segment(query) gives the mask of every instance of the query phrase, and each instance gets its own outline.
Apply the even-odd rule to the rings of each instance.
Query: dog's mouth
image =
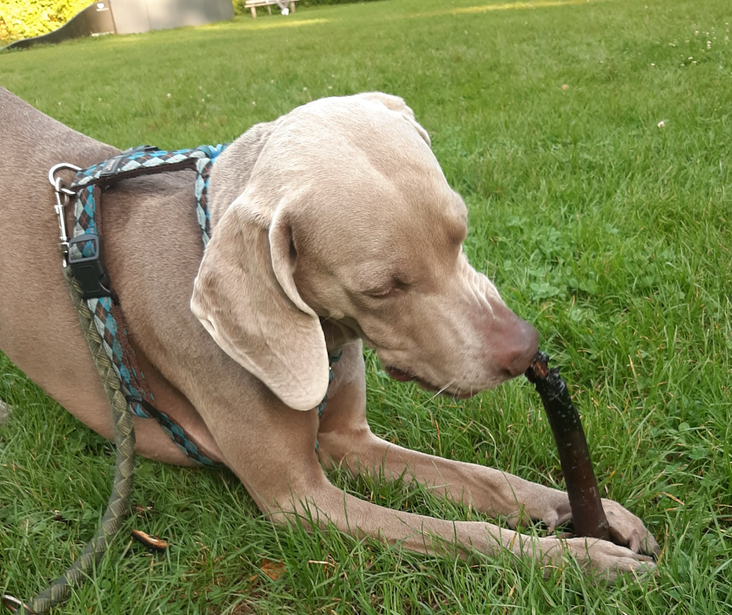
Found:
[[[390,366],[386,366],[385,368],[388,374],[394,379],[401,382],[418,381],[418,377],[415,375],[395,367]]]
[[[414,382],[424,389],[433,392],[455,398],[465,399],[473,396],[479,391],[471,391],[451,390],[449,385],[441,387],[434,384],[421,378],[415,374],[392,366],[385,366],[386,372],[394,379],[400,382]]]

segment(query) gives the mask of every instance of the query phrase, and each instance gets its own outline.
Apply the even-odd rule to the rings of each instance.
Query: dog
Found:
[[[222,153],[213,167],[209,195],[212,237],[204,253],[195,219],[191,171],[129,179],[106,191],[102,213],[107,267],[126,319],[132,347],[159,408],[184,428],[201,452],[235,472],[262,511],[281,524],[298,514],[314,523],[330,522],[349,535],[369,535],[422,553],[451,553],[465,558],[472,549],[491,556],[505,550],[547,566],[558,564],[568,552],[595,573],[612,580],[622,572],[653,570],[658,545],[639,519],[614,501],[602,500],[614,541],[530,536],[484,522],[454,522],[384,508],[343,493],[326,479],[324,466],[420,482],[439,494],[508,520],[512,529],[523,519],[542,522],[551,530],[572,518],[566,493],[491,468],[449,460],[401,448],[372,434],[367,421],[365,372],[362,343],[373,349],[395,380],[414,380],[425,388],[458,397],[469,396],[524,373],[538,347],[538,332],[509,310],[488,278],[471,267],[461,247],[467,232],[464,200],[450,188],[431,148],[429,136],[402,99],[380,92],[315,100],[273,121],[253,126]],[[78,133],[38,111],[5,90],[0,90],[0,290],[0,347],[15,364],[78,419],[108,439],[113,436],[108,402],[71,304],[61,269],[53,191],[47,179],[49,167],[64,161],[84,168],[119,154],[119,150]],[[139,454],[170,464],[192,465],[154,420],[134,417]],[[328,394],[323,417],[314,410]]]

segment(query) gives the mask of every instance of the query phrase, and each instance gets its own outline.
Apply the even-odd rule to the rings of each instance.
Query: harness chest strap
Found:
[[[165,151],[149,146],[136,147],[86,169],[78,171],[69,188],[74,194],[74,221],[73,236],[68,245],[68,262],[74,276],[80,283],[82,294],[93,316],[94,325],[103,341],[104,349],[119,379],[127,402],[128,412],[143,418],[154,418],[173,441],[187,456],[202,465],[215,465],[213,461],[200,452],[185,430],[163,412],[155,408],[153,395],[146,383],[128,339],[126,322],[104,264],[99,211],[103,189],[123,180],[144,175],[187,169],[196,170],[195,192],[197,220],[201,228],[204,248],[209,241],[210,231],[207,198],[208,183],[213,162],[226,146],[218,145],[171,151]]]

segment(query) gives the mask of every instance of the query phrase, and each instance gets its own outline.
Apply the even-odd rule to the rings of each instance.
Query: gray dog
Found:
[[[201,452],[232,469],[262,510],[278,523],[304,511],[353,535],[367,534],[421,552],[509,551],[551,566],[567,551],[605,577],[654,565],[643,553],[657,552],[657,544],[639,519],[614,501],[603,501],[614,539],[627,547],[594,539],[534,538],[484,522],[452,522],[384,508],[343,493],[327,481],[322,465],[416,481],[488,514],[542,521],[551,529],[571,518],[566,494],[490,468],[453,461],[401,448],[372,435],[367,422],[362,342],[374,350],[393,377],[455,396],[469,396],[523,373],[537,349],[538,333],[508,309],[493,284],[469,265],[461,247],[466,235],[466,208],[460,196],[451,190],[431,149],[429,137],[401,98],[379,93],[315,100],[272,122],[254,125],[218,158],[211,178],[210,207],[213,236],[204,254],[195,217],[192,173],[182,172],[124,181],[105,194],[103,211],[107,266],[129,326],[130,340],[158,407],[185,429]],[[66,127],[0,88],[0,161],[0,192],[0,347],[15,364],[82,422],[109,439],[113,435],[108,402],[87,348],[61,272],[53,191],[46,177],[50,167],[63,161],[85,168],[120,152]],[[168,463],[191,464],[154,420],[134,418],[139,454]],[[342,351],[329,387],[329,356]],[[320,421],[316,408],[327,393],[327,407]]]

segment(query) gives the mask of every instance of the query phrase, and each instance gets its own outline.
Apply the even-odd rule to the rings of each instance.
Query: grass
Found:
[[[463,194],[470,209],[470,233],[465,246],[472,263],[493,278],[510,306],[540,329],[543,348],[556,358],[581,408],[602,490],[643,518],[664,547],[657,577],[605,587],[588,580],[571,565],[544,580],[535,566],[506,557],[465,562],[418,556],[369,541],[356,541],[333,530],[276,529],[262,518],[243,487],[227,472],[191,471],[139,460],[134,502],[154,509],[137,513],[127,525],[167,539],[173,545],[165,557],[149,555],[125,538],[116,541],[93,581],[80,589],[60,612],[69,613],[603,613],[732,613],[727,599],[732,591],[732,414],[729,407],[732,360],[730,144],[732,140],[732,54],[728,0],[621,0],[497,3],[486,0],[405,0],[300,10],[289,18],[261,16],[203,28],[84,40],[0,55],[0,84],[71,127],[123,148],[147,142],[166,148],[230,141],[256,122],[270,120],[313,98],[380,89],[404,96],[432,137],[434,150],[451,185]],[[29,597],[62,571],[92,534],[109,493],[113,448],[54,404],[0,354],[0,397],[15,407],[0,432],[0,590]],[[369,411],[373,431],[401,444],[456,459],[495,466],[548,485],[562,486],[557,457],[538,400],[524,381],[515,381],[464,403],[438,398],[388,379],[372,356],[368,356]],[[420,488],[349,478],[336,471],[330,478],[348,491],[390,506],[452,519],[475,519],[475,512],[434,498]]]

